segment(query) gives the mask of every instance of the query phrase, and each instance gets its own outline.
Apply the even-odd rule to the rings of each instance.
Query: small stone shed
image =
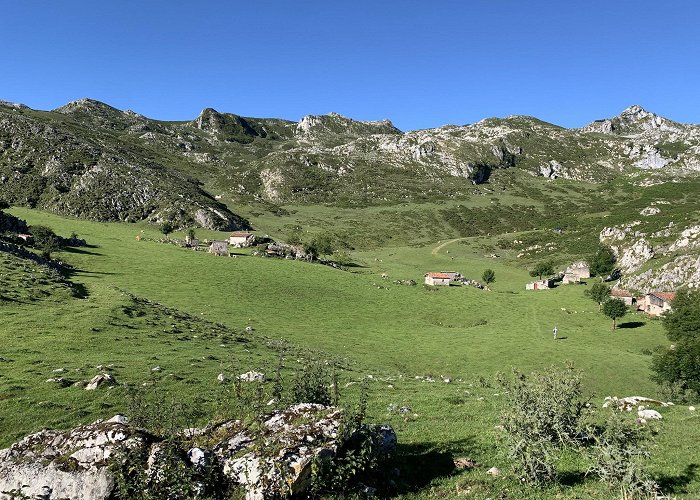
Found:
[[[424,275],[425,279],[425,284],[432,286],[449,286],[452,281],[455,277],[452,273],[434,272],[429,272]],[[454,273],[455,274],[459,273]]]
[[[255,240],[255,234],[248,232],[232,232],[229,237],[229,244],[237,248],[243,248],[248,247],[254,244]]]
[[[632,293],[627,290],[617,288],[613,288],[610,294],[611,298],[616,298],[620,299],[624,301],[626,305],[631,306],[637,302],[637,300]]]
[[[553,284],[553,280],[547,278],[545,279],[539,280],[526,284],[526,290],[536,290],[547,289],[552,288]]]
[[[563,284],[575,283],[579,283],[581,279],[587,279],[591,277],[590,271],[590,267],[588,263],[584,261],[579,261],[573,263],[566,268],[562,281]]]
[[[209,248],[208,252],[215,255],[220,256],[229,256],[228,243],[227,241],[213,241],[209,244]]]

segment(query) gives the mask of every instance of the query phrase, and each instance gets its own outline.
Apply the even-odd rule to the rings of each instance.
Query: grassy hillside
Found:
[[[216,373],[273,366],[276,354],[265,339],[279,339],[344,360],[343,391],[351,398],[363,377],[370,387],[370,419],[390,422],[399,433],[399,495],[423,497],[449,497],[469,485],[476,498],[492,497],[506,491],[515,499],[536,494],[513,481],[487,476],[484,469],[495,465],[507,471],[509,464],[498,448],[497,420],[503,400],[493,374],[515,367],[530,371],[569,359],[585,372],[585,391],[595,393],[594,404],[601,405],[604,395],[656,395],[656,387],[649,380],[649,353],[655,346],[668,344],[659,322],[635,315],[627,316],[615,333],[592,301],[584,297],[585,285],[574,285],[541,292],[526,292],[527,266],[536,258],[518,259],[513,249],[494,259],[487,253],[500,239],[521,238],[521,233],[462,237],[456,230],[449,239],[430,239],[431,222],[418,227],[419,237],[381,243],[351,254],[357,265],[344,272],[321,265],[251,256],[244,250],[234,258],[216,257],[151,240],[161,236],[148,225],[87,222],[24,209],[10,211],[33,224],[48,224],[64,236],[74,231],[95,247],[57,254],[76,269],[70,279],[85,288],[86,298],[66,297],[42,301],[21,300],[2,304],[3,323],[0,328],[4,362],[0,364],[0,433],[3,443],[45,425],[63,427],[110,415],[125,407],[123,389],[89,391],[45,382],[59,367],[69,370],[62,375],[72,380],[91,378],[98,364],[109,366],[119,382],[141,383],[154,377],[185,402],[217,391]],[[700,483],[691,472],[696,459],[692,444],[700,435],[697,419],[682,406],[666,409],[654,456],[654,472],[669,491],[692,498],[700,494]],[[299,208],[297,213],[280,216],[260,215],[259,226],[275,234],[297,219],[313,231],[335,220],[340,228],[355,216],[363,239],[393,225],[372,212]],[[476,280],[487,267],[497,272],[491,292],[461,286],[430,291],[420,284],[424,272],[454,270]],[[602,486],[579,477],[569,486],[538,492],[545,499],[560,494],[571,498],[610,495]],[[487,466],[473,471],[455,472],[451,460],[459,456],[468,456]],[[415,205],[397,210],[397,217],[415,220],[417,214],[436,214],[426,206]],[[395,279],[415,279],[418,286],[394,285]],[[561,339],[553,342],[550,330],[557,324]],[[218,233],[199,231],[199,238],[213,237]],[[293,367],[298,356],[291,353],[286,363]],[[436,222],[447,233],[450,224]],[[410,407],[409,413],[399,413],[400,406]]]

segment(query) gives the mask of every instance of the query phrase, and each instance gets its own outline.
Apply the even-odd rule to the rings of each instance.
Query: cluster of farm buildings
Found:
[[[635,296],[629,291],[618,288],[612,288],[610,296],[621,300],[628,306],[636,306],[637,310],[642,311],[651,316],[659,316],[664,313],[671,310],[671,303],[675,297],[675,292],[651,292],[641,296]],[[571,264],[564,272],[559,273],[558,279],[546,278],[534,281],[526,284],[526,290],[541,290],[553,288],[557,280],[564,284],[581,283],[583,279],[587,279],[591,277],[590,267],[587,263],[582,261]],[[460,278],[460,274],[456,272],[429,272],[424,275],[426,285],[435,286],[448,286]]]

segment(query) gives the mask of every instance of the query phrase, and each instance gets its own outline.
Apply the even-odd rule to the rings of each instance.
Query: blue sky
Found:
[[[52,109],[74,99],[90,97],[158,119],[193,119],[205,106],[248,116],[300,119],[303,115],[334,111],[359,119],[390,119],[402,130],[471,123],[493,115],[528,114],[565,126],[580,126],[594,119],[613,116],[632,103],[681,122],[700,123],[700,4],[695,1],[608,0],[570,1],[452,0],[256,1],[218,0],[191,2],[166,0],[5,1],[1,7],[0,39],[4,69],[0,77],[0,99],[22,102],[36,109]]]

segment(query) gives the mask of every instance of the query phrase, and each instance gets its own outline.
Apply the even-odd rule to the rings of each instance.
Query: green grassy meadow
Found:
[[[333,357],[348,367],[342,377],[349,402],[356,395],[359,379],[368,380],[370,392],[369,420],[391,423],[399,435],[400,495],[430,498],[451,497],[468,488],[472,497],[484,498],[502,494],[514,498],[534,497],[609,498],[612,493],[593,481],[581,479],[534,493],[510,478],[489,477],[484,471],[494,465],[506,471],[509,465],[496,444],[502,395],[494,384],[494,373],[516,367],[525,372],[569,360],[583,372],[586,391],[594,394],[593,403],[599,406],[605,396],[657,395],[657,387],[649,379],[650,352],[657,346],[668,344],[660,321],[629,313],[616,331],[584,294],[585,285],[561,286],[549,291],[525,291],[528,271],[506,250],[496,259],[487,253],[503,235],[466,237],[454,232],[450,239],[432,240],[426,231],[413,241],[381,241],[350,253],[356,265],[343,271],[318,264],[252,256],[244,249],[233,258],[218,257],[155,241],[162,236],[149,225],[88,222],[15,207],[10,212],[32,224],[47,224],[64,237],[74,231],[91,245],[55,254],[74,268],[70,278],[80,293],[42,296],[18,296],[0,303],[0,445],[7,445],[23,435],[46,426],[64,428],[125,411],[125,393],[121,387],[90,392],[71,386],[63,388],[45,381],[58,374],[73,381],[92,378],[98,365],[106,366],[119,382],[139,385],[157,378],[160,385],[186,401],[215,398],[217,373],[241,373],[250,369],[271,369],[278,355],[272,344],[279,339],[297,347],[287,352],[286,367],[292,372],[298,359],[306,356]],[[692,443],[700,439],[699,419],[684,406],[663,409],[664,418],[653,454],[653,470],[663,487],[678,497],[699,498],[700,482],[693,473],[699,462]],[[488,292],[464,286],[430,289],[421,285],[425,271],[456,271],[478,281],[486,267],[495,270],[496,281]],[[262,216],[255,222],[260,231],[278,235],[303,219],[305,227],[317,227],[308,213],[296,213],[285,218]],[[470,457],[486,467],[459,472],[451,465],[454,457]],[[318,216],[345,221],[353,214],[340,208]],[[432,211],[422,206],[408,209],[429,218]],[[417,280],[418,286],[395,285],[398,280]],[[2,286],[19,290],[25,285],[7,281]],[[553,325],[558,325],[560,340],[551,339]],[[197,237],[212,238],[218,234],[202,230]],[[14,269],[6,262],[1,273],[11,275]],[[404,415],[390,408],[411,407]]]

